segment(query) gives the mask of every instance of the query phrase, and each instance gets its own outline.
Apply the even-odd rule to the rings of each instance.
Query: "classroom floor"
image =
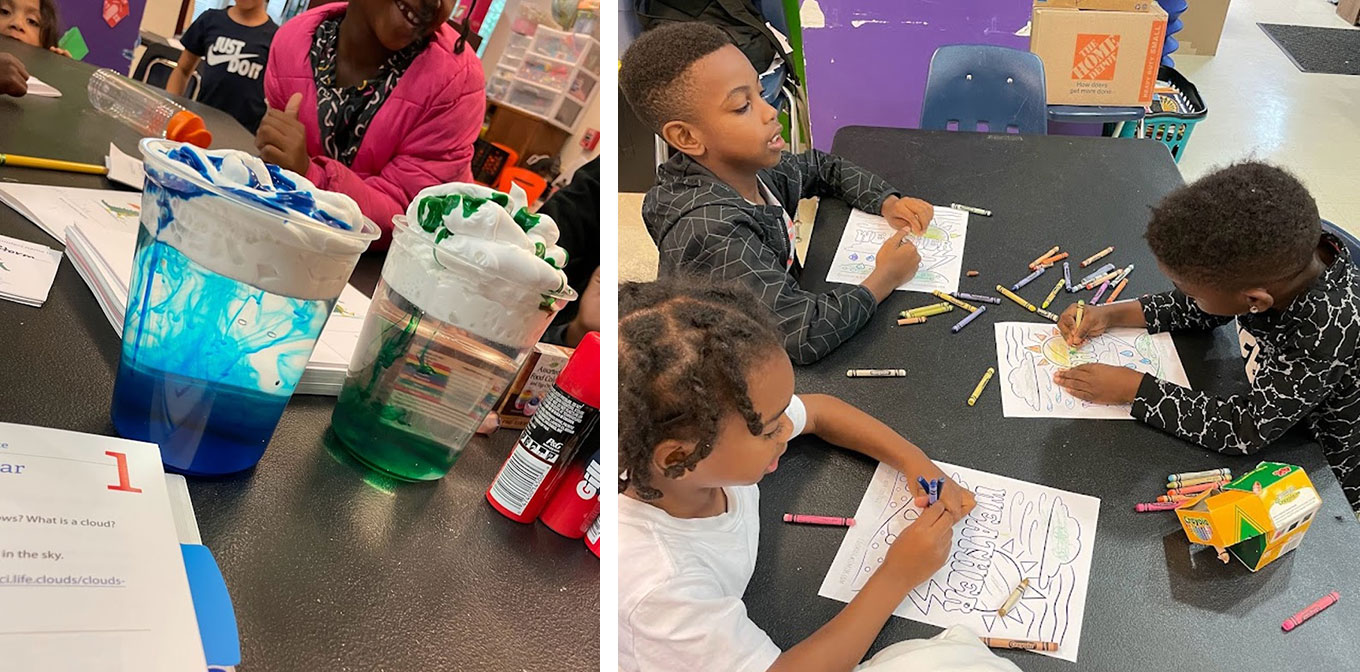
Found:
[[[1175,56],[1177,69],[1196,85],[1209,108],[1209,117],[1197,125],[1178,167],[1188,182],[1219,165],[1250,157],[1282,164],[1301,177],[1317,199],[1322,216],[1360,236],[1360,76],[1310,74],[1301,72],[1256,24],[1260,22],[1347,28],[1336,14],[1336,7],[1325,0],[1233,0],[1216,56]],[[655,278],[657,253],[640,219],[641,194],[619,194],[619,279],[643,281]],[[806,200],[800,208],[802,251],[811,234],[815,203]]]

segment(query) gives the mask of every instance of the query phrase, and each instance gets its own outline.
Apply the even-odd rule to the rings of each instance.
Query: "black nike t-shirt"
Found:
[[[241,25],[230,17],[227,10],[207,10],[180,37],[185,49],[202,58],[199,69],[202,79],[198,100],[229,113],[254,134],[266,110],[263,83],[270,45],[278,27],[272,20],[255,27]]]

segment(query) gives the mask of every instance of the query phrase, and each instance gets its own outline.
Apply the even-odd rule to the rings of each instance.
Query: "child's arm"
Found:
[[[1194,301],[1178,289],[1165,293],[1146,295],[1140,298],[1138,303],[1141,308],[1143,320],[1151,333],[1174,331],[1211,330],[1232,321],[1233,317],[1211,315],[1202,311]]]
[[[196,69],[201,59],[186,48],[182,53],[176,67],[170,75],[166,85],[166,90],[171,94],[183,96],[185,92],[189,79]]]
[[[975,506],[974,496],[947,477],[920,449],[884,423],[854,406],[834,396],[812,394],[799,395],[806,409],[807,419],[803,433],[816,435],[831,444],[861,453],[893,467],[907,476],[917,497],[924,495],[916,484],[916,477],[922,476],[929,480],[944,477],[948,482],[942,492],[940,501],[955,520],[962,520]]]
[[[1145,328],[1152,333],[1171,331],[1211,330],[1229,322],[1231,317],[1209,315],[1198,308],[1194,301],[1176,289],[1171,292],[1144,296],[1136,300],[1127,300],[1105,305],[1084,305],[1080,323],[1076,322],[1077,304],[1070,304],[1060,315],[1057,326],[1070,347],[1081,347],[1090,339],[1103,334],[1107,329],[1119,327]]]
[[[908,228],[918,234],[924,232],[933,216],[933,206],[918,199],[904,197],[885,180],[841,157],[816,150],[810,150],[801,154],[789,156],[802,174],[801,197],[830,196],[844,200],[856,209],[884,216],[894,228]]]
[[[184,47],[176,67],[172,72],[166,84],[166,89],[170,94],[183,96],[189,79],[195,71],[208,46],[207,28],[206,24],[212,16],[205,13],[192,23],[180,37],[180,42]],[[268,81],[268,70],[265,77]],[[283,109],[281,103],[278,108]]]
[[[19,97],[26,95],[27,91],[27,82],[29,75],[23,63],[16,57],[8,53],[0,53],[0,95]]]

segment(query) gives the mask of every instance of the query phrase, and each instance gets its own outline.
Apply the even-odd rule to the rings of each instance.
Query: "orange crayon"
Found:
[[[1050,652],[1054,652],[1058,650],[1059,644],[1055,642],[1051,642],[990,637],[982,637],[983,644],[991,648],[1014,649]]]
[[[1127,277],[1126,279],[1121,280],[1105,301],[1104,303],[1107,304],[1114,302],[1127,284]]]
[[[1056,254],[1060,248],[1059,246],[1055,246],[1037,258],[1029,264],[1029,268],[1034,269],[1041,263],[1042,263],[1049,257]]]

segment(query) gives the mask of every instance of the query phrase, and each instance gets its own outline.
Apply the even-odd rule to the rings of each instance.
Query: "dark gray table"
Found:
[[[973,409],[965,403],[983,371],[995,363],[994,322],[1033,321],[1024,310],[1006,301],[956,336],[948,332],[956,318],[903,328],[893,326],[897,311],[928,302],[929,296],[899,292],[887,300],[860,334],[819,364],[797,370],[799,392],[836,394],[885,421],[936,459],[1098,497],[1101,502],[1078,664],[1021,652],[1002,652],[1027,671],[1193,669],[1359,669],[1360,586],[1360,529],[1315,442],[1294,434],[1255,457],[1222,457],[1135,422],[1003,418],[996,380]],[[981,270],[981,277],[963,279],[962,290],[995,295],[994,285],[1014,283],[1034,257],[1056,244],[1082,255],[1114,244],[1113,261],[1138,264],[1123,297],[1169,288],[1142,239],[1148,207],[1182,182],[1169,153],[1155,142],[1070,137],[1012,136],[851,127],[837,133],[832,150],[885,177],[908,193],[935,203],[959,202],[991,209],[993,218],[970,217],[964,268]],[[842,530],[785,525],[777,520],[784,511],[853,515],[874,470],[874,462],[811,439],[794,441],[779,470],[762,481],[762,535],[758,566],[745,598],[751,617],[783,647],[791,646],[830,620],[844,605],[816,594],[843,536]],[[1133,513],[1133,503],[1151,500],[1169,473],[1227,466],[1239,473],[1263,458],[1304,466],[1325,501],[1300,548],[1254,574],[1237,562],[1222,566],[1210,551],[1194,554],[1172,513]],[[1225,327],[1210,335],[1177,335],[1176,342],[1190,381],[1197,388],[1226,392],[1246,385],[1234,332]],[[820,206],[802,285],[820,291],[849,210],[844,203],[827,199]],[[1280,622],[1332,589],[1343,593],[1341,602],[1290,634],[1281,633]],[[874,643],[873,652],[902,639],[934,636],[939,628],[893,617]],[[843,372],[858,367],[903,367],[907,378],[848,380]],[[1041,300],[1054,283],[1050,274],[1021,293]]]
[[[273,670],[581,670],[599,667],[599,562],[580,541],[564,539],[540,525],[518,525],[492,511],[483,494],[517,436],[509,431],[472,441],[448,477],[428,484],[394,484],[327,450],[323,441],[335,399],[300,395],[292,400],[261,463],[250,473],[218,481],[191,480],[190,487],[204,543],[213,550],[231,592],[240,629],[245,672]],[[40,310],[0,300],[0,382],[0,420],[101,434],[115,434],[107,414],[120,342],[69,260],[63,260],[47,304]],[[0,151],[101,163],[110,139],[131,152],[136,135],[90,109],[84,91],[90,67],[0,38],[0,49],[19,54],[32,74],[64,91],[63,99],[0,98]],[[105,178],[0,167],[0,180],[92,188],[111,188]],[[221,112],[193,104],[216,135],[216,147],[253,148],[250,134]],[[0,234],[63,249],[61,245],[13,211],[0,206]],[[375,286],[381,257],[363,260],[353,282],[367,293]]]

